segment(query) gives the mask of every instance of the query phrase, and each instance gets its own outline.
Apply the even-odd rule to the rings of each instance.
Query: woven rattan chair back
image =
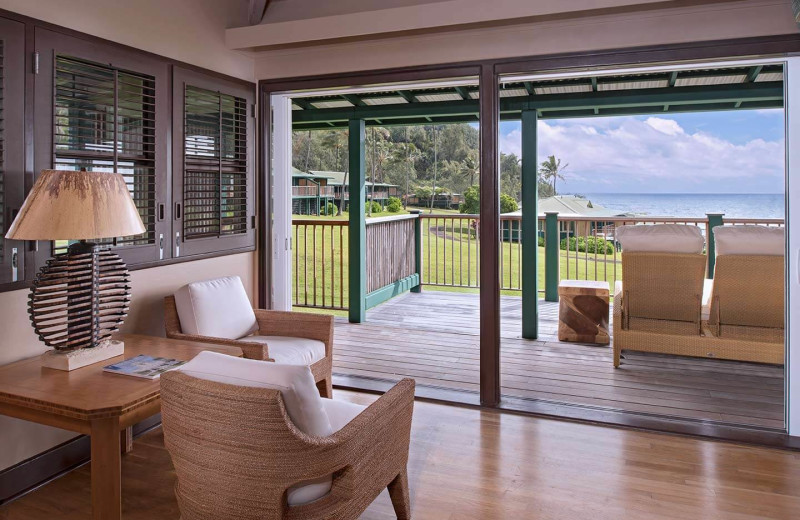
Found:
[[[735,326],[774,328],[784,329],[784,281],[785,275],[784,256],[756,255],[721,255],[716,258],[709,324],[717,328],[728,325]]]
[[[705,256],[701,254],[622,252],[622,265],[624,314],[626,321],[639,318],[648,319],[699,323],[701,314],[702,294],[705,269]]]

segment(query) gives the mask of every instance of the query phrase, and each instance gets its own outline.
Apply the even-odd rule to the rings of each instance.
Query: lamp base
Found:
[[[69,371],[110,359],[124,354],[124,341],[107,340],[96,347],[88,348],[84,348],[68,351],[63,351],[51,350],[42,355],[42,366],[53,369]]]

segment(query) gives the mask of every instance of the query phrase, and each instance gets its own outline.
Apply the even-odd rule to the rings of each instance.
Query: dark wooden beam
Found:
[[[500,402],[500,283],[499,248],[500,240],[499,227],[500,219],[499,196],[499,154],[498,145],[499,123],[499,99],[498,78],[491,64],[486,64],[481,67],[479,87],[480,143],[480,228],[481,244],[479,260],[480,264],[480,401],[483,406],[497,406]]]

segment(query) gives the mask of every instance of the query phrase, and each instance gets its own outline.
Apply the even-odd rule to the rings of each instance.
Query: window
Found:
[[[169,238],[170,224],[167,202],[169,197],[167,140],[171,119],[169,111],[169,63],[131,50],[36,28],[35,46],[39,61],[38,72],[35,77],[34,152],[34,173],[49,168],[72,170],[84,168],[102,175],[108,172],[118,172],[124,177],[146,229],[142,235],[96,240],[115,247],[118,254],[131,266],[151,264],[170,257],[172,250]],[[45,261],[51,252],[49,247],[39,247],[45,254],[38,255],[37,264]],[[63,251],[68,241],[54,243],[56,253]]]
[[[23,200],[24,178],[24,60],[24,25],[18,22],[0,18],[0,284],[15,282],[24,279],[23,242],[4,240],[4,236]]]
[[[174,192],[182,197],[182,202],[177,202],[175,212],[175,230],[180,256],[251,247],[255,244],[252,220],[254,185],[252,171],[252,119],[249,111],[254,96],[252,89],[232,84],[189,71],[176,69],[174,79],[174,121],[183,123],[175,136],[174,147],[182,152],[181,162],[175,165],[175,177]]]
[[[156,212],[155,201],[155,82],[152,76],[126,72],[106,66],[66,56],[57,56],[55,60],[54,135],[54,168],[65,170],[84,169],[99,172],[117,172],[123,175],[146,229],[141,235],[97,241],[119,245],[133,245],[154,244]]]

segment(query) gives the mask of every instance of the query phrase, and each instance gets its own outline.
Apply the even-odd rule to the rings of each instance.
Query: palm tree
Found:
[[[390,162],[399,166],[403,166],[405,173],[405,195],[403,199],[403,206],[406,210],[410,187],[410,174],[414,171],[415,163],[422,155],[420,151],[414,143],[409,138],[409,127],[405,127],[405,137],[404,141],[398,143],[394,148],[390,157]]]
[[[540,166],[539,172],[539,178],[546,182],[552,183],[553,195],[557,195],[556,184],[557,179],[566,180],[562,172],[568,167],[568,164],[561,165],[561,159],[557,159],[554,155],[549,156],[547,161],[543,161]]]

